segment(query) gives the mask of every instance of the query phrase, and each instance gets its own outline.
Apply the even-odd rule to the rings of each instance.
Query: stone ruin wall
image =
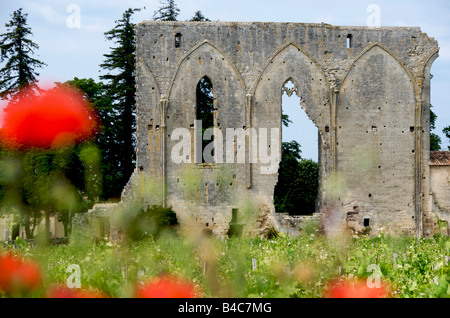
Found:
[[[364,222],[369,222],[374,234],[380,228],[391,234],[423,235],[433,225],[432,212],[427,210],[430,184],[429,149],[430,67],[438,55],[438,42],[413,27],[385,27],[379,28],[334,26],[326,24],[202,22],[151,22],[138,23],[136,35],[137,109],[137,155],[136,170],[123,193],[123,200],[139,197],[142,203],[172,205],[183,225],[209,229],[216,235],[225,235],[232,217],[232,209],[238,208],[241,216],[255,207],[264,213],[252,217],[257,220],[256,234],[276,225],[273,203],[273,193],[278,174],[261,174],[264,163],[249,163],[250,151],[246,141],[246,162],[230,164],[175,164],[169,155],[178,140],[171,140],[171,134],[176,127],[189,128],[193,139],[197,82],[206,75],[213,83],[215,102],[215,127],[223,131],[227,128],[281,128],[281,97],[283,85],[289,80],[293,82],[302,107],[319,130],[319,189],[317,209],[329,221],[345,225],[357,231],[364,229]],[[193,147],[189,160],[195,156]],[[351,47],[346,46],[350,37]]]
[[[444,164],[437,164],[434,162],[430,162],[430,174],[431,186],[429,198],[429,209],[436,217],[430,231],[436,232],[438,231],[444,235],[450,235],[450,163],[448,162]],[[441,153],[446,153],[450,159],[450,151],[438,151]]]

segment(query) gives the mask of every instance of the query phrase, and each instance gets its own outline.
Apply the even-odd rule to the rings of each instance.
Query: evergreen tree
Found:
[[[161,3],[162,7],[158,9],[158,10],[154,12],[153,19],[156,21],[177,21],[177,18],[179,14],[180,10],[177,6],[174,0],[163,0],[159,3]]]
[[[200,10],[196,12],[195,12],[194,16],[189,20],[192,22],[210,22],[211,20],[207,18],[202,14]]]
[[[107,59],[99,66],[110,73],[99,77],[107,82],[109,95],[112,100],[114,117],[114,121],[103,123],[108,126],[107,129],[111,129],[115,131],[113,135],[117,138],[115,141],[117,148],[113,150],[119,154],[120,158],[117,163],[117,189],[123,189],[126,183],[129,179],[134,169],[135,163],[135,138],[134,134],[135,128],[135,70],[134,66],[135,60],[135,26],[131,21],[132,15],[141,9],[126,9],[121,20],[116,21],[116,26],[111,30],[105,33],[107,39],[114,42],[118,45],[112,49],[110,53],[104,55]],[[121,193],[115,193],[116,197]]]
[[[29,86],[37,90],[36,82],[38,74],[35,69],[42,67],[46,64],[32,57],[39,46],[29,38],[32,35],[31,28],[27,26],[27,14],[23,13],[22,8],[13,12],[12,18],[5,26],[7,30],[6,33],[0,35],[0,63],[6,61],[5,66],[0,69],[0,97],[3,99],[13,99],[22,88]]]

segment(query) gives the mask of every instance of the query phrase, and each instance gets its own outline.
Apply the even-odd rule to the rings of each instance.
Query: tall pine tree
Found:
[[[13,99],[22,88],[28,86],[37,89],[36,82],[39,75],[35,70],[46,65],[46,64],[32,57],[39,46],[30,39],[31,34],[32,36],[31,28],[27,26],[27,14],[23,13],[21,9],[14,11],[9,22],[5,24],[7,30],[6,33],[0,35],[0,62],[7,62],[0,70],[0,97],[3,99]]]
[[[112,49],[110,53],[104,55],[107,59],[99,66],[109,72],[105,75],[99,77],[105,80],[113,103],[113,109],[116,115],[114,121],[106,124],[115,131],[117,149],[114,150],[121,155],[118,163],[116,181],[117,189],[122,189],[130,178],[135,166],[135,139],[134,135],[135,127],[135,69],[134,65],[135,61],[135,26],[131,21],[133,14],[141,9],[133,9],[129,8],[123,14],[122,19],[116,21],[116,26],[111,30],[105,33],[107,39],[114,42],[118,45]],[[115,193],[118,197],[121,193]]]
[[[211,20],[207,18],[202,14],[200,10],[194,13],[194,16],[188,21],[195,22],[210,22]]]
[[[180,10],[177,6],[174,0],[163,0],[159,3],[163,6],[156,11],[155,12],[153,18],[156,21],[177,21],[177,18],[179,14]]]

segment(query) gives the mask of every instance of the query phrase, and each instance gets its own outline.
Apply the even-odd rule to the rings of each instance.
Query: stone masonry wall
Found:
[[[250,138],[243,144],[234,143],[235,153],[245,147],[245,163],[194,164],[194,146],[186,156],[186,163],[175,163],[170,156],[180,140],[172,135],[177,127],[188,128],[193,141],[195,128],[196,87],[201,77],[208,76],[213,84],[215,116],[214,126],[224,134],[227,128],[241,128],[247,133],[264,128],[281,128],[281,97],[283,85],[289,80],[293,82],[302,107],[318,129],[320,135],[318,212],[331,213],[330,205],[339,222],[361,232],[369,221],[373,233],[383,226],[388,232],[422,235],[424,223],[431,218],[427,200],[429,171],[428,166],[430,68],[439,51],[437,42],[416,28],[390,27],[377,28],[333,26],[326,24],[206,22],[151,22],[138,23],[136,36],[137,104],[137,166],[135,174],[124,192],[124,201],[130,196],[132,186],[141,174],[150,179],[152,202],[172,206],[179,216],[181,224],[207,228],[217,235],[224,235],[228,229],[233,209],[238,209],[240,217],[245,218],[248,204],[274,214],[273,193],[278,173],[267,173],[267,164],[260,161],[250,162]],[[269,134],[267,153],[281,154]],[[270,222],[259,222],[261,229],[276,225],[273,217]]]
[[[432,206],[431,211],[436,215],[436,219],[432,225],[436,231],[438,227],[436,221],[444,222],[444,224],[440,225],[444,227],[448,236],[450,233],[449,229],[450,223],[450,165],[432,165],[430,167],[431,177],[430,175],[431,183],[431,191],[430,193]]]

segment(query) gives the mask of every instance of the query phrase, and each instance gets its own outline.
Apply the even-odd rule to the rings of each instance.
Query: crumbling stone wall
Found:
[[[430,167],[431,173],[431,178],[432,190],[431,194],[433,197],[434,205],[436,209],[444,213],[448,213],[450,218],[450,165],[435,165]]]
[[[218,235],[225,235],[234,209],[243,211],[249,202],[267,202],[262,209],[274,214],[273,193],[278,173],[264,173],[265,163],[251,161],[250,138],[243,144],[234,147],[245,147],[245,163],[194,164],[194,145],[186,159],[187,163],[174,163],[170,155],[178,141],[170,137],[175,129],[181,127],[189,129],[193,141],[195,127],[196,87],[201,77],[208,76],[213,83],[215,127],[224,133],[227,128],[241,128],[246,132],[262,128],[281,128],[281,105],[282,87],[289,80],[295,84],[295,93],[301,97],[301,106],[319,130],[319,189],[317,212],[332,213],[339,223],[358,231],[370,226],[372,234],[382,228],[391,233],[424,234],[424,225],[433,218],[428,199],[430,173],[428,165],[429,143],[430,68],[439,51],[437,42],[416,28],[390,27],[377,28],[359,27],[341,27],[324,24],[276,23],[192,22],[151,22],[138,23],[136,36],[137,106],[137,168],[124,193],[124,201],[132,196],[143,175],[150,180],[152,192],[141,200],[150,204],[171,205],[178,215],[181,224],[206,228]],[[259,223],[263,229],[276,224],[273,217]],[[274,145],[269,151],[280,152]]]
[[[312,230],[320,230],[319,224],[320,222],[320,214],[306,215],[290,215],[287,213],[276,213],[275,216],[278,225],[279,231],[287,235],[292,237],[296,237],[302,234],[313,234]],[[307,227],[309,226],[312,228],[311,233],[307,233]]]
[[[435,218],[429,221],[427,231],[432,232],[441,232],[441,234],[450,235],[450,151],[432,151],[430,157],[430,161],[429,165],[430,171],[430,191],[429,196],[430,210],[435,216]]]

